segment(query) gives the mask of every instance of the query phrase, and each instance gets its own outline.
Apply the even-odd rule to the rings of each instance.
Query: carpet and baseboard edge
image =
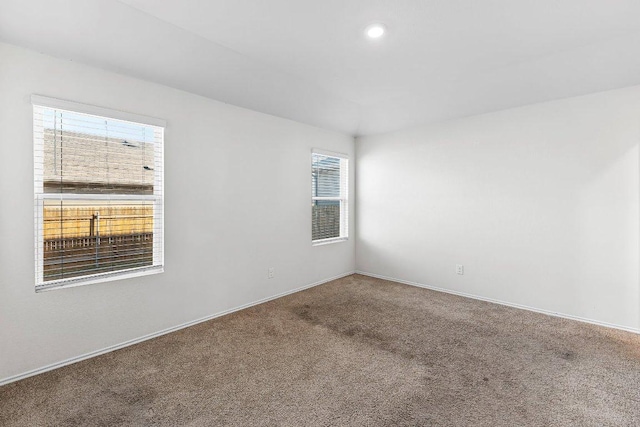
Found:
[[[539,313],[543,314],[591,324],[625,331],[637,334],[640,334],[640,329],[610,323],[577,316],[528,306],[476,295],[444,288],[396,278],[381,275],[358,270],[356,270],[356,274],[367,276],[380,279],[436,291],[497,304]]]
[[[173,332],[235,312],[276,299],[311,288],[335,280],[352,275],[356,271],[352,271],[312,283],[268,297],[252,302],[191,321],[137,338],[74,357],[38,368],[19,374],[8,377],[0,380],[0,386],[14,382],[59,368],[104,354]]]

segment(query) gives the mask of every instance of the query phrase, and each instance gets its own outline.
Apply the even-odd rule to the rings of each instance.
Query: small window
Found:
[[[164,124],[159,120],[75,103],[33,96],[35,175],[35,228],[36,290],[97,282],[163,271],[163,146]]]
[[[312,156],[312,244],[320,244],[346,240],[348,236],[348,159],[345,155],[322,152],[314,150]]]

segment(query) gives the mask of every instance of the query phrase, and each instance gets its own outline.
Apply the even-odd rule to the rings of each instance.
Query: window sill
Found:
[[[312,242],[312,246],[319,246],[336,243],[343,242],[348,240],[348,237],[340,237],[336,238],[332,238],[313,241]]]
[[[113,281],[118,280],[155,274],[164,272],[164,266],[152,266],[143,268],[127,270],[99,275],[95,275],[87,277],[82,277],[49,282],[36,286],[36,293],[88,285]]]

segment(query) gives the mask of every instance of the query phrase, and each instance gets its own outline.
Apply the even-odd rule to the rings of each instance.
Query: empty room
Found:
[[[0,0],[0,426],[640,426],[640,1],[629,0]]]

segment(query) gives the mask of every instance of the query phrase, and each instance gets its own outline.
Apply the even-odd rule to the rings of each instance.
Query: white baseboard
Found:
[[[356,272],[353,271],[329,278],[268,297],[198,319],[156,332],[118,344],[113,345],[102,349],[71,358],[6,378],[0,380],[0,386],[14,382],[84,360],[126,347],[182,329],[219,317],[260,304],[292,294],[344,277],[354,274]]]
[[[591,324],[620,330],[640,334],[640,329],[614,324],[581,317],[528,306],[480,296],[463,292],[456,291],[443,288],[395,278],[357,270],[355,274],[358,274],[380,279],[391,281],[408,285],[432,290],[483,301],[539,313],[548,315],[582,322]]]

